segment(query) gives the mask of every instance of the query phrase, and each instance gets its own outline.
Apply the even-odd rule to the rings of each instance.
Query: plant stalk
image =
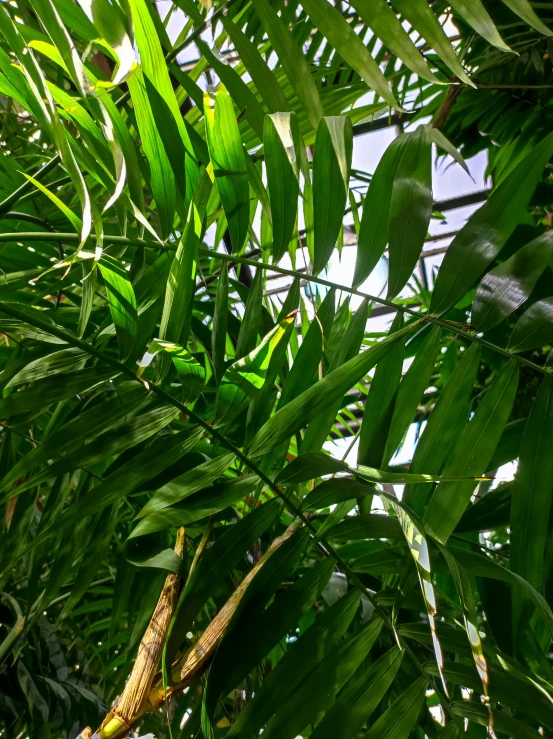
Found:
[[[180,580],[180,574],[171,573],[167,577],[156,607],[139,647],[137,657],[130,676],[121,695],[104,721],[98,733],[102,739],[107,739],[127,733],[143,710],[148,701],[148,699],[178,599]],[[179,527],[174,550],[179,557],[183,558],[185,539],[185,528]]]
[[[325,279],[260,261],[216,251],[202,247],[198,250],[200,255],[231,262],[235,262],[301,279],[328,287],[333,287],[338,290],[367,299],[414,317],[442,327],[449,332],[501,354],[543,374],[553,374],[553,367],[543,367],[519,355],[486,340],[472,332],[441,318],[429,314],[424,315],[406,306],[399,305],[390,300],[369,294],[351,287],[335,283]],[[80,239],[79,234],[55,232],[17,232],[15,233],[0,233],[0,243],[8,241],[63,241],[79,243]],[[131,238],[120,236],[110,236],[105,240],[114,244],[142,246],[152,248],[162,248],[176,252],[176,244],[156,242],[137,238]],[[2,306],[7,304],[0,302],[0,310],[5,310]]]
[[[186,654],[172,666],[172,684],[164,689],[162,671],[152,675],[148,692],[142,697],[140,705],[133,700],[128,713],[124,716],[120,711],[121,701],[137,670],[138,659],[122,696],[97,733],[99,739],[122,739],[144,714],[158,710],[164,702],[180,692],[193,683],[203,674],[221,641],[232,618],[245,592],[259,571],[275,551],[290,537],[298,526],[294,522],[284,534],[273,541],[267,551],[238,586],[198,640]],[[156,619],[157,608],[140,646],[144,645]]]

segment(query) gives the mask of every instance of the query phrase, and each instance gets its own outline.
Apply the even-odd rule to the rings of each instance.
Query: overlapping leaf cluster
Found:
[[[0,666],[0,729],[12,737],[73,737],[90,725],[102,739],[124,737],[134,727],[176,737],[374,737],[553,736],[552,601],[553,386],[551,363],[553,284],[548,192],[553,139],[542,114],[526,117],[528,99],[514,111],[502,108],[489,84],[526,84],[528,59],[547,80],[551,30],[547,3],[407,0],[356,0],[352,3],[174,0],[165,19],[148,0],[21,0],[0,6],[0,387]],[[450,244],[431,288],[415,275],[434,211],[432,164],[434,147],[467,165],[441,129],[467,154],[476,151],[473,124],[489,149],[494,190]],[[352,169],[354,136],[389,119],[402,122],[408,115],[422,119],[395,138],[372,173]],[[352,233],[358,246],[352,286],[326,280],[328,262]],[[367,330],[368,316],[384,305],[396,314],[387,336]],[[387,297],[366,295],[366,281],[382,263],[388,268]],[[408,465],[398,456],[416,423],[418,439]],[[497,484],[496,471],[518,459],[515,480]],[[331,445],[346,436],[341,455]],[[347,454],[358,439],[357,462]]]

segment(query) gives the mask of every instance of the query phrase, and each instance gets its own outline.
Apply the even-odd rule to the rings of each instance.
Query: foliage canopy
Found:
[[[0,7],[0,424],[0,734],[41,739],[96,735],[101,739],[124,737],[135,727],[158,736],[374,739],[553,736],[553,538],[551,510],[553,491],[553,303],[551,35],[553,4],[520,0],[354,0],[350,3],[298,0],[171,0],[164,18],[148,0],[15,0]],[[464,158],[486,149],[493,189],[449,245],[434,280],[416,276],[431,220],[443,218],[432,194],[432,159],[436,150],[466,168]],[[356,136],[388,125],[401,128],[373,173],[351,167]],[[326,279],[330,259],[357,243],[353,282],[347,285]],[[367,280],[385,264],[387,296],[367,294]],[[415,450],[408,465],[396,461],[414,424],[419,424]],[[386,335],[367,320],[384,307],[396,316]],[[497,470],[518,459],[515,479],[501,483]],[[340,437],[347,440],[341,454],[328,452]],[[358,440],[356,464],[348,454]]]

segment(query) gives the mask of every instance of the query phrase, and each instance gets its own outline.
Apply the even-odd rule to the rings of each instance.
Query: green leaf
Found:
[[[321,413],[330,405],[338,400],[354,385],[358,382],[399,342],[411,331],[413,326],[409,326],[353,358],[329,374],[278,411],[264,425],[253,439],[249,452],[250,456],[258,456],[267,452],[279,445]]]
[[[13,393],[7,397],[0,399],[0,417],[7,418],[24,414],[26,418],[34,418],[55,402],[59,402],[91,390],[99,385],[116,377],[119,373],[112,368],[95,367],[66,373],[63,384],[56,375],[37,380],[33,385],[18,392]]]
[[[173,88],[159,38],[158,32],[154,23],[153,17],[145,0],[128,0],[132,16],[132,23],[135,40],[139,53],[145,81],[149,83],[151,91],[156,93],[158,101],[162,104],[163,116],[169,118],[175,123],[187,154],[185,160],[187,200],[185,201],[187,208],[200,182],[200,173],[198,163],[198,154],[191,140]],[[133,109],[138,113],[136,104]],[[156,197],[156,204],[161,207]]]
[[[136,490],[147,481],[152,479],[176,462],[198,442],[204,432],[201,428],[193,427],[182,431],[168,439],[164,437],[159,438],[136,457],[132,457],[119,467],[64,513],[63,520],[65,521],[96,512]],[[170,407],[158,409],[157,417],[149,435],[165,427],[175,417],[175,409]]]
[[[541,33],[547,36],[553,35],[551,31],[539,18],[528,1],[529,0],[503,0],[504,4],[506,5],[529,25]]]
[[[165,293],[165,298],[159,333],[159,339],[170,341],[185,347],[188,341],[192,311],[192,303],[195,292],[196,275],[199,245],[203,230],[203,223],[205,211],[211,187],[209,179],[205,174],[202,182],[190,206],[185,226],[175,255],[173,259]]]
[[[114,505],[100,517],[93,538],[92,545],[86,553],[76,575],[69,597],[65,602],[61,613],[58,619],[58,624],[67,617],[87,592],[104,558],[116,525],[117,520],[118,506]]]
[[[393,0],[393,5],[421,35],[453,72],[463,83],[474,86],[474,84],[465,72],[457,56],[438,19],[424,0]]]
[[[272,219],[272,231],[273,235],[272,254],[274,263],[278,263],[287,250],[296,222],[299,195],[298,164],[300,153],[298,122],[295,113],[276,113],[265,117],[263,144]]]
[[[403,653],[399,648],[394,647],[381,657],[377,661],[361,674],[357,680],[343,691],[336,702],[330,708],[311,736],[315,739],[331,736],[337,739],[348,739],[360,731],[366,720],[376,708],[389,688],[396,675],[402,661]]]
[[[227,424],[235,418],[263,388],[267,379],[273,354],[281,342],[287,343],[294,323],[294,316],[284,320],[265,336],[259,345],[246,356],[230,365],[226,370],[221,382],[218,394],[216,416],[213,424],[220,426]]]
[[[453,475],[479,475],[485,472],[510,414],[518,385],[518,363],[511,360],[504,368],[484,397],[455,447],[453,453],[444,470],[444,476]],[[469,502],[477,481],[445,482],[438,486],[431,499],[424,517],[425,526],[434,537],[444,543],[455,528]]]
[[[408,739],[413,728],[416,724],[425,700],[425,692],[428,686],[428,681],[424,678],[419,678],[398,697],[366,732],[365,739]]]
[[[399,109],[398,105],[387,81],[373,58],[361,39],[341,14],[327,3],[321,4],[313,0],[305,0],[304,8],[314,24],[347,64],[351,66],[360,76],[372,90],[392,107]]]
[[[513,352],[522,352],[549,344],[553,339],[553,297],[538,301],[528,308],[518,321],[510,338],[509,347]]]
[[[376,575],[389,574],[396,574],[404,571],[406,567],[410,567],[413,574],[415,574],[414,561],[411,557],[408,557],[408,550],[404,545],[392,546],[388,546],[381,542],[375,542],[376,546],[375,550],[354,560],[352,564],[352,571]],[[425,631],[429,632],[428,626],[425,623]]]
[[[112,3],[107,0],[93,0],[90,6],[86,3],[84,7],[88,16],[98,30],[100,36],[108,42],[113,49],[119,61],[119,67],[113,79],[114,85],[125,80],[136,64],[136,59],[131,38],[130,19],[128,15],[128,8],[125,12],[122,6],[117,3]],[[87,40],[91,41],[99,35],[93,30],[91,37]]]
[[[181,503],[150,514],[141,519],[129,536],[129,539],[175,527],[188,525],[220,511],[242,499],[252,490],[259,481],[256,475],[246,475],[230,481],[221,483],[189,496]]]
[[[472,324],[480,331],[486,331],[495,326],[511,314],[528,299],[538,280],[553,258],[553,234],[546,232],[519,250],[503,263],[486,274],[478,287],[472,308]]]
[[[504,525],[509,525],[511,509],[511,505],[512,483],[501,487],[485,495],[477,500],[473,505],[469,506],[461,518],[456,528],[457,532],[485,531],[489,531]]]
[[[396,297],[401,291],[411,276],[421,253],[428,230],[432,208],[431,143],[425,126],[420,126],[414,133],[406,135],[392,189],[389,214],[389,262],[388,299]]]
[[[116,259],[104,254],[98,263],[105,285],[109,303],[111,315],[116,328],[119,347],[119,356],[121,360],[127,359],[133,350],[136,339],[138,318],[136,300],[133,288],[130,282],[128,274],[122,265]]]
[[[237,720],[228,733],[229,738],[239,736],[248,739],[259,734],[261,728],[287,701],[301,685],[313,668],[325,658],[347,629],[358,607],[360,596],[356,591],[351,591],[340,599],[320,616],[315,621],[288,649],[272,671],[266,677],[253,698],[239,715]]]
[[[222,15],[220,20],[239,54],[267,108],[273,113],[284,112],[290,110],[288,102],[273,72],[259,52],[257,47],[250,40],[228,16]],[[290,42],[287,38],[282,40],[280,48],[286,48]],[[276,24],[273,17],[272,21]]]
[[[60,210],[72,225],[77,232],[80,232],[83,226],[82,221],[60,198],[43,184],[28,174],[24,173],[24,175],[27,179],[30,182],[53,202]]]
[[[238,253],[242,250],[248,233],[249,219],[249,189],[246,159],[232,101],[226,90],[221,86],[216,93],[205,93],[204,106],[209,153],[217,187],[226,216],[230,234],[233,252]]]
[[[415,355],[414,360],[401,381],[396,398],[383,457],[382,464],[388,465],[413,420],[419,404],[429,384],[441,346],[441,331],[440,327],[434,327],[430,332],[424,343]]]
[[[515,709],[518,715],[527,715],[532,722],[538,721],[545,726],[551,726],[552,714],[551,704],[548,694],[544,695],[540,689],[530,683],[525,676],[521,679],[513,671],[505,672],[500,670],[492,669],[490,683],[492,699]],[[480,690],[479,679],[472,665],[448,662],[445,667],[445,673],[450,681],[477,691]],[[431,665],[425,666],[432,675],[435,671]]]
[[[538,613],[546,625],[550,633],[553,635],[553,614],[547,602],[540,593],[533,588],[527,581],[516,573],[497,564],[487,557],[483,555],[458,548],[454,549],[450,548],[455,557],[466,570],[472,575],[500,580],[522,587],[533,603]]]
[[[248,86],[232,66],[219,60],[204,41],[199,39],[195,42],[200,52],[208,62],[225,86],[236,105],[241,110],[245,110],[245,117],[259,140],[263,140],[264,119],[265,115],[261,105]]]
[[[64,374],[76,370],[82,369],[86,360],[88,359],[89,354],[78,348],[69,348],[48,354],[30,362],[10,379],[6,385],[6,388],[14,386],[33,382],[40,379],[53,375]]]
[[[505,177],[497,188],[493,191],[485,205],[474,213],[449,246],[439,271],[432,296],[431,307],[432,312],[441,313],[455,304],[471,287],[497,255],[515,229],[526,209],[536,185],[553,153],[553,134],[549,134]]]
[[[335,314],[336,294],[335,289],[331,288],[326,295],[316,314],[315,320],[312,321],[295,356],[289,372],[284,381],[283,388],[277,404],[277,409],[281,408],[306,390],[315,382],[325,347],[328,343],[334,321]]]
[[[336,332],[336,341],[341,336],[337,348],[333,351],[328,371],[331,374],[346,366],[349,360],[359,355],[367,326],[368,299],[365,299],[351,318],[350,322],[345,331],[339,331],[343,325],[339,319],[341,314],[337,313],[329,343],[330,344]],[[321,449],[331,430],[337,415],[344,403],[344,397],[338,397],[333,403],[329,403],[324,412],[320,413],[308,427],[305,433],[301,446],[301,452],[317,451]],[[328,353],[332,348],[332,343],[328,350]]]
[[[439,474],[452,451],[455,444],[465,428],[469,413],[469,403],[480,364],[480,348],[475,342],[469,349],[465,351],[461,360],[456,367],[431,413],[421,437],[417,444],[410,468],[411,473],[418,474],[424,471],[429,474]],[[421,485],[416,488],[409,486],[404,491],[403,501],[415,511],[421,513],[431,486]]]
[[[219,697],[228,693],[293,629],[307,610],[311,607],[330,577],[334,564],[332,558],[317,564],[283,593],[276,596],[272,604],[263,611],[249,607],[241,611],[240,617],[230,625],[218,649],[212,664],[206,689],[206,704],[212,716]]]
[[[135,114],[142,146],[150,168],[151,176],[151,187],[160,221],[161,234],[164,239],[172,232],[176,203],[176,184],[173,171],[154,118],[154,114],[147,94],[144,76],[141,69],[137,67],[127,81]]]
[[[543,583],[543,566],[546,544],[549,533],[547,518],[542,512],[549,509],[552,497],[551,480],[553,473],[553,460],[549,452],[553,436],[553,377],[547,375],[543,380],[532,407],[526,426],[520,451],[518,468],[512,490],[512,501],[510,525],[510,568],[530,583],[536,590],[541,590]],[[525,599],[520,597],[520,589],[515,589],[513,607],[516,627],[520,627]]]
[[[381,468],[397,394],[401,379],[405,348],[404,343],[397,343],[378,364],[371,380],[370,388],[365,403],[358,448],[358,465]],[[390,329],[389,336],[391,337],[403,327],[403,314],[398,311]],[[366,511],[362,504],[363,512],[367,514],[370,510],[370,500]]]
[[[247,298],[243,320],[241,323],[236,346],[236,355],[239,360],[254,350],[256,346],[258,334],[261,327],[262,316],[263,282],[263,271],[259,268],[256,272],[254,279]]]
[[[224,474],[234,461],[235,456],[232,452],[217,457],[191,469],[159,489],[134,518],[142,518],[151,513],[165,508],[179,502],[188,496],[207,487]]]
[[[83,260],[82,265],[82,297],[77,328],[77,334],[79,338],[82,338],[86,330],[93,307],[97,280],[97,272],[95,262],[91,265],[89,260]]]
[[[537,729],[531,727],[517,719],[510,716],[504,711],[499,711],[493,710],[483,705],[472,702],[463,701],[452,703],[451,707],[454,714],[473,723],[488,727],[492,722],[494,730],[504,735],[524,739],[537,739],[540,735]]]
[[[80,57],[67,30],[62,21],[52,0],[34,0],[33,4],[37,12],[40,16],[41,22],[60,54],[74,84],[82,95],[86,95],[89,91],[89,81],[87,77]]]
[[[341,477],[333,477],[316,486],[303,500],[302,507],[305,510],[319,510],[327,507],[331,505],[340,503],[376,493],[376,489],[368,485],[349,478]],[[310,456],[307,454],[302,456]],[[358,515],[355,519],[359,519]]]
[[[62,456],[67,456],[76,449],[81,448],[101,434],[123,423],[138,412],[147,395],[147,391],[143,388],[136,388],[120,395],[114,400],[111,396],[79,414],[54,430],[37,446],[24,456],[8,471],[0,482],[0,489],[4,490],[17,479],[50,460],[54,460]],[[59,380],[57,384],[59,390]]]
[[[451,723],[439,731],[436,735],[437,739],[456,739],[459,734],[459,727],[455,723]]]
[[[382,471],[377,469],[360,465],[353,472],[359,477],[374,482],[396,484],[423,484],[429,482],[458,482],[470,480],[475,484],[479,481],[490,479],[481,476],[448,474],[438,475],[428,475],[423,473],[395,472]]]
[[[393,185],[407,138],[405,134],[401,134],[388,146],[377,166],[369,186],[364,202],[358,241],[353,287],[358,287],[369,277],[381,258],[388,241],[389,229],[389,216]]]
[[[325,115],[319,92],[303,53],[285,24],[266,0],[254,0],[253,5],[266,32],[274,51],[277,55],[287,78],[292,86],[305,110],[312,128],[316,130],[321,119]]]
[[[426,125],[427,135],[430,141],[435,143],[438,147],[442,149],[452,157],[465,171],[472,179],[469,169],[463,157],[458,150],[445,136],[442,131],[432,125]]]
[[[144,197],[141,179],[140,168],[136,145],[131,135],[121,114],[112,100],[109,94],[98,86],[96,92],[110,120],[114,130],[114,135],[118,145],[121,149],[126,165],[126,172],[130,195],[133,202],[138,210],[143,212],[145,208],[144,203]],[[131,50],[134,60],[134,52],[131,46]],[[72,7],[76,7],[73,3]]]
[[[464,613],[465,626],[472,653],[475,666],[481,680],[484,695],[488,696],[489,672],[487,662],[484,654],[474,597],[468,575],[464,568],[460,566],[455,558],[445,546],[438,546],[451,572]]]
[[[173,364],[182,383],[183,394],[182,401],[185,404],[191,403],[198,398],[205,386],[205,369],[195,358],[179,345],[159,339],[154,339],[148,348],[148,354],[156,354],[161,351],[166,352],[173,359]]]
[[[27,701],[32,718],[39,724],[42,722],[47,722],[49,717],[49,710],[48,705],[42,696],[38,689],[22,659],[17,660],[17,678],[22,691]]]
[[[402,25],[399,19],[385,0],[355,0],[352,4],[362,20],[373,30],[375,34],[392,53],[400,59],[416,74],[424,79],[435,84],[440,84],[440,82],[429,69],[424,58],[411,39],[409,35]]]
[[[481,0],[451,0],[451,6],[476,32],[490,43],[503,51],[509,52],[511,50],[504,42]]]
[[[41,472],[21,484],[25,487],[29,487],[40,482],[50,479],[66,472],[105,462],[106,458],[123,452],[144,441],[164,427],[175,414],[173,407],[161,406],[133,418],[130,409],[126,418],[119,417],[118,423],[112,425],[106,421],[104,425],[111,430],[98,436],[97,431],[94,439],[88,444],[79,443],[87,436],[77,437],[77,443],[59,445],[63,448],[69,448],[74,451],[66,455],[59,453],[54,456],[54,462]],[[61,434],[56,433],[47,439],[47,442],[56,437],[58,441]],[[60,430],[65,432],[65,426]]]
[[[447,695],[447,688],[443,673],[443,652],[438,636],[436,627],[438,614],[436,597],[432,577],[432,569],[427,536],[422,524],[418,519],[403,503],[399,503],[396,498],[390,495],[381,494],[381,497],[385,497],[396,514],[402,529],[411,554],[415,563],[421,590],[426,609],[428,620],[437,667],[443,684],[444,691]]]
[[[242,627],[245,621],[251,627],[250,614],[255,613],[259,615],[285,577],[294,569],[305,552],[309,533],[304,529],[295,532],[274,550],[268,550],[269,556],[247,586],[234,612],[219,646],[212,665],[206,689],[206,706],[209,717],[213,720],[213,712],[220,695],[227,688],[227,673],[232,671],[224,657],[225,653],[235,661],[240,659],[238,652],[244,640]],[[242,670],[242,666],[238,667],[238,675]]]
[[[158,542],[153,541],[154,535],[151,542],[148,537],[143,537],[138,540],[132,539],[125,544],[123,549],[126,559],[136,567],[162,569],[177,574],[181,574],[183,567],[183,562],[179,555],[171,548],[167,548],[160,550]]]
[[[312,722],[319,712],[327,707],[365,658],[378,637],[382,626],[382,621],[376,617],[354,636],[346,640],[339,648],[335,649],[306,675],[285,704],[279,707],[273,717],[268,723],[263,733],[266,739],[294,739],[306,725]]]
[[[315,214],[314,231],[314,274],[318,274],[327,264],[336,244],[342,224],[344,212],[349,190],[349,182],[353,144],[351,119],[347,116],[324,117],[319,124],[317,131],[313,157],[313,205]]]
[[[326,533],[327,538],[329,538],[345,541],[363,539],[397,539],[402,540],[403,536],[403,532],[401,527],[395,518],[386,515],[372,514],[363,514],[349,517],[329,529]],[[351,498],[356,494],[353,491]]]
[[[307,481],[313,479],[329,474],[350,469],[345,463],[321,452],[309,452],[300,455],[282,470],[277,476],[275,481],[278,483],[294,484]]]

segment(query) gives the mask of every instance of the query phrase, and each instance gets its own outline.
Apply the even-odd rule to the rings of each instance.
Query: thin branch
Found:
[[[386,306],[419,319],[423,319],[467,340],[478,344],[529,367],[535,371],[545,374],[553,374],[553,367],[543,367],[521,356],[482,338],[472,331],[463,329],[459,326],[441,318],[428,314],[424,315],[406,306],[399,305],[390,300],[321,278],[248,258],[216,251],[206,248],[200,248],[199,255],[227,261],[244,264],[311,282],[352,294]],[[23,232],[10,234],[0,233],[0,243],[8,241],[60,241],[78,243],[80,239],[79,235],[73,233]],[[176,244],[151,241],[137,238],[131,238],[120,236],[110,236],[105,239],[113,244],[118,244],[142,246],[153,248],[162,248],[172,251],[176,251]],[[50,333],[51,324],[45,323]],[[20,319],[28,322],[27,317]]]

